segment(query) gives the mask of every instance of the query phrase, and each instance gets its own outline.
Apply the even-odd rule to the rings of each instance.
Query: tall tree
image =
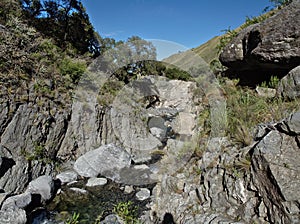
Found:
[[[99,55],[99,44],[92,25],[90,22],[88,15],[80,0],[20,0],[23,7],[25,16],[30,18],[31,25],[33,25],[43,33],[55,39],[58,45],[63,48],[67,48],[69,42],[80,52],[83,54],[90,50],[95,55]]]

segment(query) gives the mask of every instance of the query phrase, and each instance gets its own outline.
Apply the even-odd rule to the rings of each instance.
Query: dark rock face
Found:
[[[263,22],[261,23],[250,26],[241,31],[236,38],[224,48],[220,56],[220,62],[229,68],[228,73],[235,73],[238,77],[248,79],[265,79],[272,75],[283,75],[300,64],[300,0],[294,0],[291,4]]]
[[[32,102],[17,102],[11,99],[3,98],[0,103],[0,156],[2,161],[0,165],[0,187],[6,192],[19,193],[23,192],[31,180],[45,174],[50,175],[53,171],[54,164],[57,157],[56,156],[66,132],[68,122],[70,118],[69,110],[66,108],[61,112],[57,105],[44,99],[43,100],[45,104],[50,103],[45,107],[36,104]]]

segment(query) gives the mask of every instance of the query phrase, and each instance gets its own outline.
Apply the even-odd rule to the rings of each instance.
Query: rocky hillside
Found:
[[[1,55],[0,152],[0,223],[117,223],[300,223],[299,197],[300,193],[299,140],[300,131],[299,92],[300,60],[299,41],[300,1],[296,0],[265,21],[242,30],[223,50],[219,60],[228,68],[226,73],[229,77],[216,76],[199,56],[191,50],[169,58],[165,62],[179,70],[167,70],[159,64],[144,63],[148,58],[127,56],[128,43],[110,50],[91,62],[85,55],[75,56],[74,52],[67,52],[55,44],[55,40],[43,37],[41,33],[23,21],[11,20],[0,27],[1,41]],[[122,57],[123,63],[118,65],[118,71],[111,63],[114,55]],[[180,72],[174,79],[166,78],[166,72]],[[138,39],[134,46],[146,43]],[[259,86],[256,77],[261,77]]]

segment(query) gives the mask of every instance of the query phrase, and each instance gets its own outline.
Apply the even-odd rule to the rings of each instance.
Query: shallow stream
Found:
[[[131,193],[124,193],[124,186],[110,181],[104,186],[89,187],[85,186],[86,182],[82,180],[68,186],[63,186],[61,191],[55,198],[47,207],[51,214],[50,220],[54,223],[61,223],[61,221],[65,221],[75,213],[80,215],[78,220],[80,224],[88,224],[99,223],[100,219],[102,221],[106,216],[110,214],[114,214],[114,207],[119,203],[132,202],[132,207],[136,207],[136,215],[137,217],[141,215],[143,211],[147,210],[146,206],[150,199],[142,201],[138,201],[135,196],[136,190]],[[72,188],[82,189],[86,191],[85,193],[79,192],[72,190]],[[145,186],[147,187],[151,189],[154,187],[152,186]]]

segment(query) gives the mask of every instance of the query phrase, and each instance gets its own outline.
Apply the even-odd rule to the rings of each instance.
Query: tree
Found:
[[[79,51],[79,53],[83,54],[89,51],[95,55],[99,56],[99,45],[97,37],[95,36],[95,32],[84,7],[80,0],[20,0],[21,4],[23,8],[25,17],[28,18],[29,23],[46,35],[54,39],[61,48],[66,49],[69,43]]]
[[[0,23],[1,25],[5,25],[11,17],[19,17],[21,14],[21,7],[19,1],[20,0],[1,0],[0,3]]]
[[[110,39],[102,39],[103,45],[108,48],[103,50],[105,51],[101,63],[101,70],[107,72],[111,73],[120,81],[127,83],[129,82],[131,78],[135,77],[138,75],[143,75],[150,70],[150,69],[154,71],[155,66],[148,61],[154,61],[156,58],[156,50],[152,43],[135,36],[128,38],[127,42],[121,42],[123,41],[116,42]]]

